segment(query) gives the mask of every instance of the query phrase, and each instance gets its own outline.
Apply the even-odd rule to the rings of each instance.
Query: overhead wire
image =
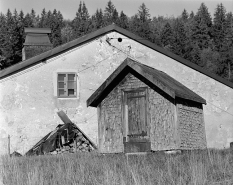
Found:
[[[100,61],[99,61],[96,63],[83,69],[77,72],[79,72],[80,73],[94,66],[96,66],[109,58],[119,53],[119,52],[115,53],[114,54],[107,57]]]
[[[118,50],[122,52],[128,56],[130,56],[130,57],[138,62],[141,62],[138,60],[130,54],[125,52],[125,51],[122,50],[118,48],[110,43],[110,47],[111,46]],[[221,110],[225,112],[233,117],[233,114],[232,114],[225,110],[220,107],[217,106],[208,101],[207,100],[208,103]],[[116,37],[115,39],[117,39]]]

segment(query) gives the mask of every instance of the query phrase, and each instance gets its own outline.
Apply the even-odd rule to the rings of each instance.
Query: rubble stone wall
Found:
[[[47,45],[43,46],[30,46],[26,45],[28,46],[24,46],[23,50],[23,54],[25,58],[24,60],[26,60],[33,57],[45,52],[52,49],[54,47],[52,46],[45,46]]]
[[[175,107],[174,103],[168,100],[164,97],[152,89],[149,89],[149,117],[151,129],[150,130],[151,148],[153,151],[162,150],[168,150],[177,149],[177,135],[176,120]]]
[[[124,150],[123,142],[123,138],[125,135],[125,127],[124,123],[122,119],[122,90],[130,89],[134,89],[147,86],[146,84],[139,80],[131,74],[128,74],[108,95],[101,103],[99,106],[100,111],[99,118],[99,146],[100,152],[107,153],[114,153],[123,152]]]
[[[149,128],[146,130],[150,130],[149,135],[151,142],[151,146],[152,150],[167,150],[176,148],[176,138],[175,117],[174,113],[175,109],[174,104],[172,103],[154,90],[149,87],[143,82],[131,74],[128,74],[111,92],[101,103],[99,106],[99,146],[100,152],[106,153],[111,152],[115,153],[119,152],[123,152],[124,148],[123,143],[123,138],[126,134],[125,133],[125,127],[124,122],[122,119],[122,90],[137,89],[137,88],[146,87],[148,88],[148,98],[149,102],[148,107],[148,113],[147,124]]]
[[[203,114],[203,110],[201,105],[197,107],[195,107],[191,104],[183,104],[179,103],[177,104],[178,114],[179,125],[180,145],[180,149],[203,149],[207,147],[204,119]]]

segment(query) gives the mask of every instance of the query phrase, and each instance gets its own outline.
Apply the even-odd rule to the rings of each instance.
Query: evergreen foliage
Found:
[[[76,15],[73,20],[64,20],[62,13],[56,9],[47,11],[44,8],[38,16],[33,9],[28,13],[25,13],[21,10],[20,12],[8,10],[6,14],[0,13],[0,70],[22,61],[22,49],[25,38],[24,27],[30,27],[51,28],[52,32],[49,36],[54,47],[58,46],[108,25],[114,23],[121,27],[130,31],[170,51],[220,76],[233,82],[233,77],[232,73],[233,67],[233,16],[232,12],[227,12],[222,3],[218,4],[212,20],[211,16],[206,6],[203,2],[195,14],[192,10],[189,14],[185,8],[178,17],[165,17],[163,16],[151,17],[149,10],[143,2],[139,7],[138,10],[132,17],[128,17],[123,11],[118,11],[111,0],[109,0],[103,10],[98,8],[93,15],[90,15],[85,3],[81,1],[77,9]]]
[[[171,51],[173,50],[173,44],[174,40],[175,40],[173,31],[169,23],[167,22],[162,30],[161,35],[161,39],[162,47],[163,47]]]

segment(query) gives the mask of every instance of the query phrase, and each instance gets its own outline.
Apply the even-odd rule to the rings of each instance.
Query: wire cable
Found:
[[[90,66],[79,71],[78,72],[80,73],[94,66],[96,66],[109,58],[119,53],[118,51],[117,53],[113,53],[115,54],[109,56],[98,62],[97,63]]]
[[[111,46],[122,52],[128,56],[130,56],[130,57],[138,62],[141,62],[134,57],[128,53],[127,53],[124,51],[111,44],[110,46]],[[227,113],[233,117],[233,114],[232,114],[225,110],[213,104],[208,101],[207,100],[208,103],[223,111]]]

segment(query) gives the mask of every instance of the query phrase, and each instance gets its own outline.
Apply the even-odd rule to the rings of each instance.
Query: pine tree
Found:
[[[144,38],[149,40],[153,40],[154,36],[150,26],[151,21],[150,17],[149,10],[145,5],[143,2],[142,5],[139,7],[138,12],[136,15],[131,18],[130,23],[130,30],[135,33]]]
[[[209,47],[211,39],[211,35],[212,23],[210,15],[207,8],[203,2],[197,12],[193,19],[193,24],[191,28],[191,39],[194,45],[196,45],[201,50]]]
[[[66,43],[72,40],[73,38],[73,30],[71,26],[70,27],[70,23],[69,21],[65,21],[64,25],[66,26],[62,27],[61,32],[62,44]]]
[[[29,13],[27,13],[24,19],[24,26],[27,27],[34,27],[32,18],[31,17]]]
[[[185,22],[188,20],[189,16],[187,11],[185,10],[187,9],[184,9],[181,15],[182,20]]]
[[[109,0],[106,7],[105,6],[104,15],[104,22],[105,26],[111,24],[115,22],[118,17],[118,13],[114,5],[111,1],[112,0]]]
[[[50,25],[51,30],[52,34],[51,32],[51,39],[52,37],[51,41],[53,45],[53,47],[54,47],[58,46],[62,44],[62,40],[61,31],[63,24],[63,17],[59,11],[58,13],[56,9],[54,9],[53,13],[52,13]]]
[[[189,16],[189,19],[193,19],[194,17],[194,12],[192,10]]]
[[[116,24],[118,24],[119,20],[119,18],[117,10],[115,9],[113,12],[112,18],[112,22]]]
[[[233,69],[233,16],[232,12],[230,12],[226,14],[226,23],[225,36],[223,40],[221,51],[221,58],[223,61],[223,68],[222,73],[221,75],[229,80],[233,82],[233,77],[232,73]]]
[[[20,32],[20,28],[18,24],[19,16],[16,10],[15,10],[13,16],[10,10],[8,8],[8,10],[5,17],[4,25],[1,26],[1,30],[3,33],[1,36],[1,53],[4,57],[5,59],[4,63],[1,64],[1,68],[4,68],[17,63],[21,61],[22,57],[21,52],[22,48],[22,44],[20,42],[20,36],[21,38]]]
[[[105,21],[103,19],[104,15],[103,17],[103,12],[101,8],[98,12],[98,8],[97,10],[96,15],[96,29],[98,29],[102,27],[103,27],[104,23],[103,21]]]
[[[6,23],[6,18],[4,14],[0,13],[0,69],[2,69],[6,67],[6,64],[7,60],[5,56],[4,55],[5,38],[5,36],[6,32],[7,34]]]
[[[129,25],[129,22],[127,17],[122,10],[119,17],[119,21],[118,24],[121,28],[128,29]]]
[[[222,3],[220,3],[219,5],[218,3],[216,10],[214,14],[213,25],[213,31],[212,31],[214,46],[215,46],[215,50],[219,52],[220,50],[220,53],[222,49],[222,45],[226,34],[226,10]]]
[[[78,37],[83,35],[89,32],[90,29],[89,28],[91,24],[90,19],[90,17],[87,9],[85,3],[80,2],[78,10],[76,13],[76,16],[72,22],[72,24],[71,24],[74,31],[74,34],[75,38],[79,38]]]
[[[87,33],[89,33],[90,20],[90,16],[89,15],[88,10],[84,2],[83,1],[82,8],[82,18],[80,28],[80,32],[82,32],[82,36],[83,35]]]
[[[184,57],[186,53],[188,39],[186,35],[185,26],[183,21],[182,20],[184,19],[176,19],[175,23],[174,24],[173,30],[174,40],[172,44],[172,48],[173,48],[172,52],[182,57]]]
[[[161,39],[162,48],[163,47],[171,51],[173,50],[173,46],[174,38],[173,31],[169,23],[167,22],[162,30],[160,39]]]
[[[40,20],[39,18],[39,23],[38,27],[42,28],[47,26],[45,26],[46,23],[47,13],[45,9],[46,8],[44,8],[41,13]]]
[[[34,9],[32,9],[30,15],[32,21],[33,27],[38,27],[39,25],[39,18],[40,17],[36,16],[36,11],[35,13]]]
[[[144,23],[145,22],[149,21],[150,19],[149,9],[148,9],[144,3],[141,3],[143,4],[139,7],[138,14],[140,21]]]

